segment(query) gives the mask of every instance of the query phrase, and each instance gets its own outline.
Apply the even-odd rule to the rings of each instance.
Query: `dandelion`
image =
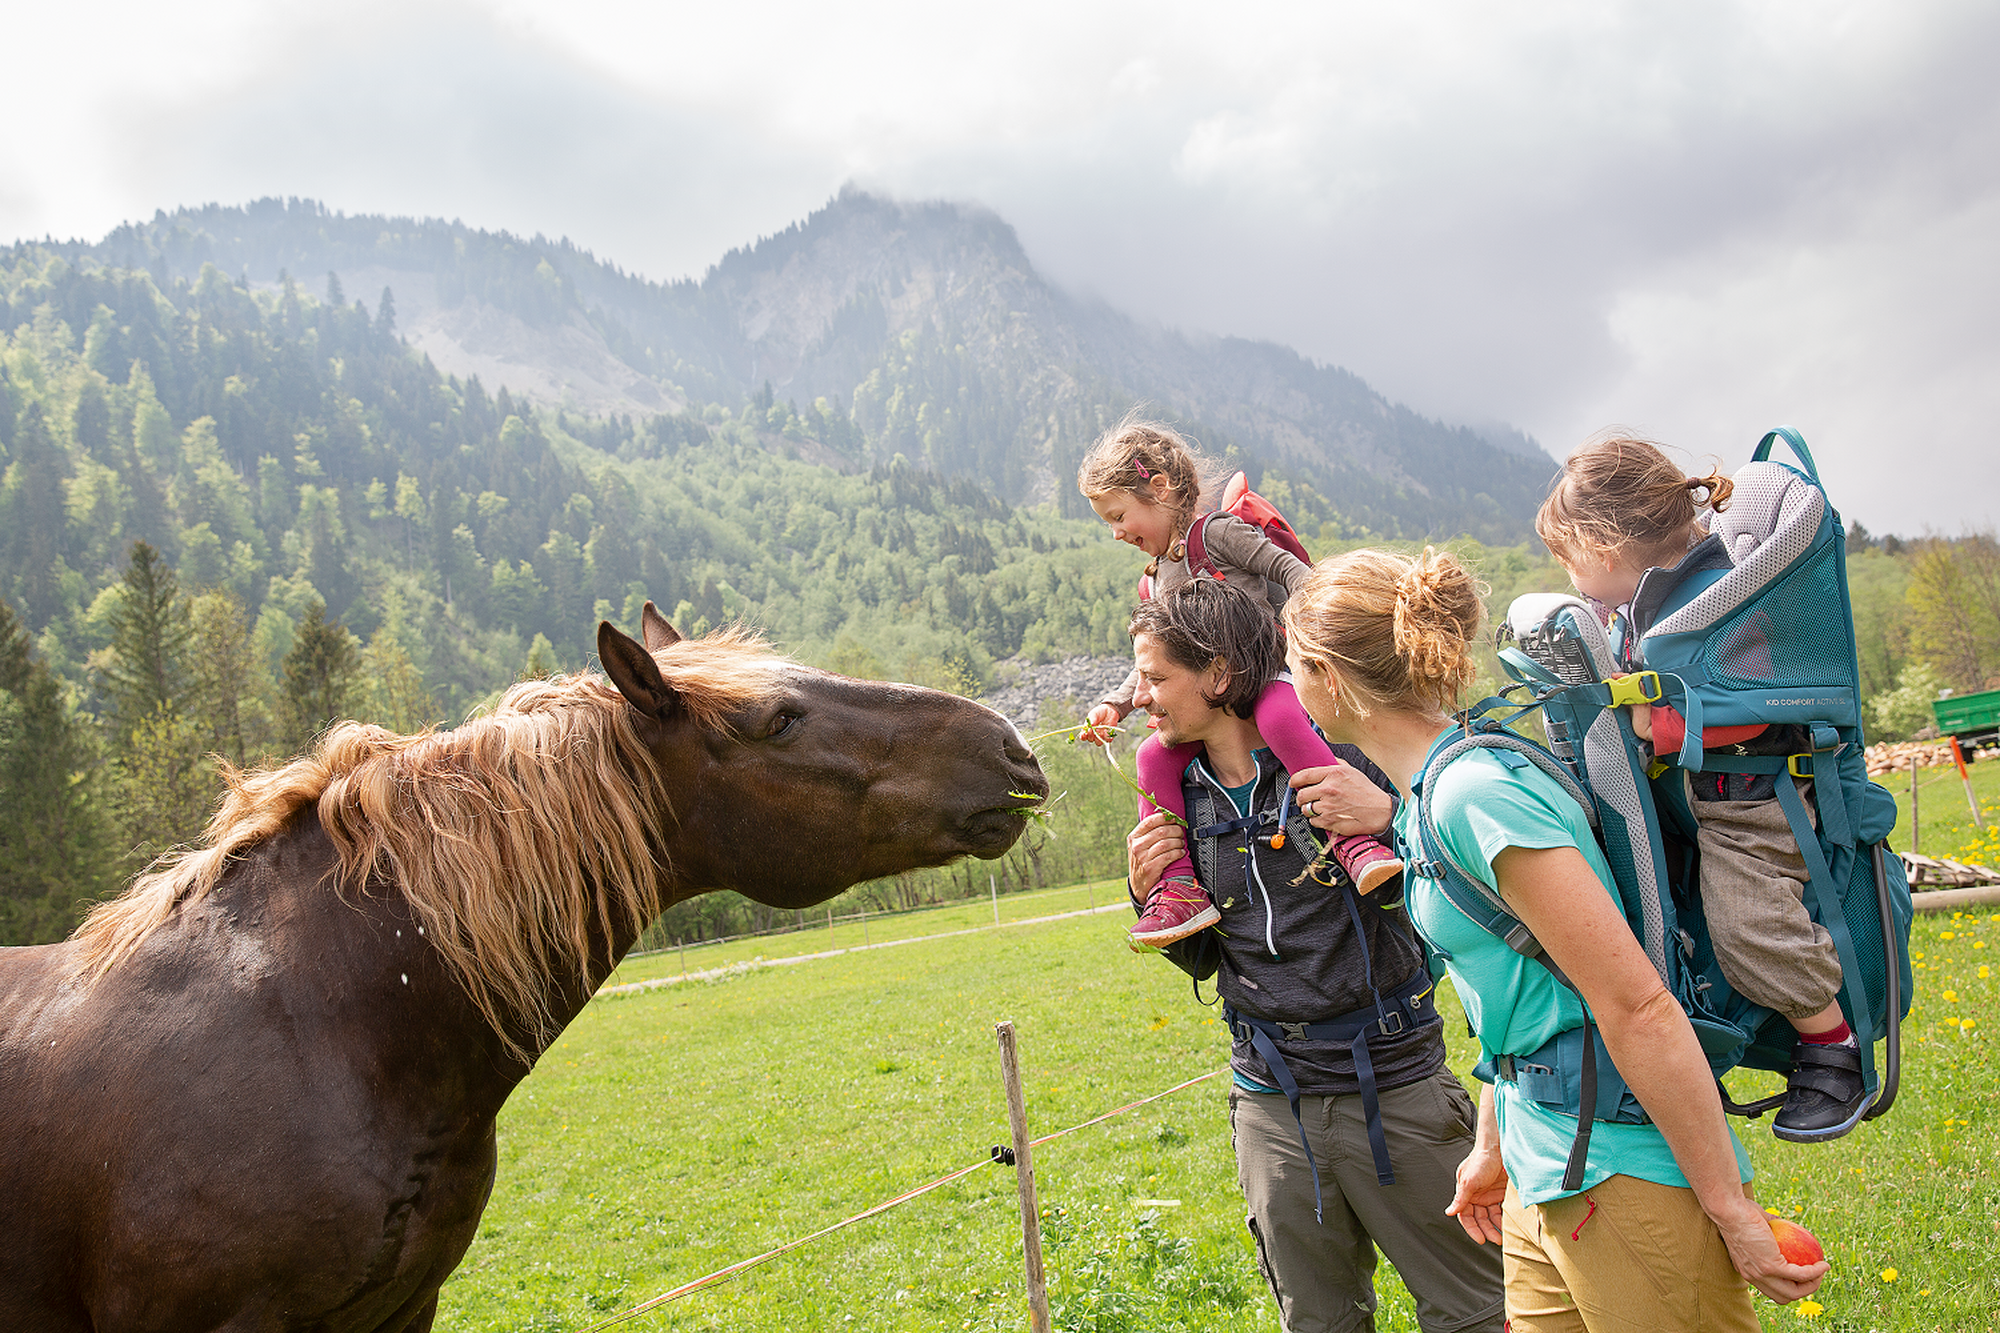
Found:
[[[1969,1032],[1975,1028],[1976,1024],[1974,1020],[1967,1019],[1961,1021],[1959,1026],[1962,1033]]]
[[[1806,1299],[1799,1302],[1796,1308],[1797,1314],[1802,1318],[1808,1320],[1815,1320],[1824,1312],[1824,1307],[1820,1303],[1810,1299]]]
[[[1987,979],[1990,975],[1988,965],[1980,965],[1977,974],[1980,979]]]
[[[1958,999],[1957,993],[1953,990],[1945,990],[1942,994],[1942,998],[1949,1003],[1956,1003]]]
[[[1899,1274],[1897,1269],[1893,1267],[1881,1269],[1880,1276],[1882,1281],[1886,1283],[1894,1283],[1897,1279]]]
[[[1915,960],[1922,960],[1925,956],[1924,952],[1919,950],[1920,951],[1912,951],[1911,957]]]
[[[1956,938],[1955,932],[1949,931],[1944,931],[1940,933],[1939,938],[1944,941],[1949,941]]]

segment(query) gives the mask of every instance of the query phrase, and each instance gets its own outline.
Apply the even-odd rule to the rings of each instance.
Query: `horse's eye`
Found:
[[[798,719],[798,715],[786,712],[780,712],[771,719],[764,734],[764,739],[773,739],[787,732]]]

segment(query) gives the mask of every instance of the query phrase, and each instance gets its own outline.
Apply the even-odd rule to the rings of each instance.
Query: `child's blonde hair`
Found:
[[[1305,584],[1285,602],[1282,613],[1292,651],[1307,670],[1331,674],[1338,686],[1341,707],[1364,717],[1379,710],[1451,713],[1478,671],[1473,651],[1484,615],[1484,588],[1455,556],[1427,547],[1415,559],[1378,548],[1361,549],[1321,561]]]
[[[1077,475],[1078,488],[1085,498],[1095,501],[1124,490],[1151,504],[1156,502],[1150,478],[1163,475],[1169,491],[1165,502],[1174,514],[1176,533],[1184,531],[1197,510],[1203,491],[1211,484],[1214,467],[1195,446],[1166,424],[1142,418],[1135,410],[1097,440],[1082,458]]]
[[[1558,558],[1632,553],[1643,558],[1632,562],[1642,567],[1678,560],[1700,509],[1722,512],[1734,488],[1731,480],[1713,469],[1706,477],[1689,477],[1653,442],[1612,428],[1587,441],[1565,460],[1560,474],[1536,516],[1536,532]]]

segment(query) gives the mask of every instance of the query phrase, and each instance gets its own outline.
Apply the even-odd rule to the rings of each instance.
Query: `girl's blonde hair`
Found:
[[[1174,514],[1177,533],[1185,530],[1197,510],[1201,495],[1213,481],[1214,465],[1191,443],[1166,424],[1145,419],[1133,411],[1094,443],[1079,464],[1077,480],[1080,493],[1093,502],[1121,491],[1130,492],[1150,504],[1155,502],[1151,479],[1155,474],[1165,477],[1168,489],[1166,503]]]
[[[1365,716],[1379,710],[1451,713],[1477,672],[1473,652],[1484,617],[1484,588],[1454,556],[1427,546],[1415,559],[1378,548],[1361,549],[1320,562],[1302,588],[1286,601],[1282,614],[1293,651],[1307,669],[1331,673],[1338,685],[1341,707]]]
[[[1724,511],[1734,484],[1714,469],[1705,477],[1689,477],[1651,441],[1610,429],[1587,441],[1569,456],[1536,518],[1537,533],[1558,558],[1582,555],[1615,555],[1630,551],[1645,558],[1658,554],[1678,559],[1700,509]],[[1650,566],[1664,561],[1647,558],[1634,562]]]

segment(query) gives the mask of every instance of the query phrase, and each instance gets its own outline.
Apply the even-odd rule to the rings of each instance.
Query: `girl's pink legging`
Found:
[[[1269,683],[1254,704],[1253,719],[1265,742],[1288,772],[1295,774],[1307,768],[1333,766],[1340,762],[1311,724],[1290,682],[1281,678]],[[1154,737],[1149,737],[1137,750],[1135,765],[1142,793],[1139,800],[1140,818],[1155,812],[1155,803],[1146,799],[1149,792],[1161,807],[1185,821],[1186,814],[1182,780],[1187,765],[1205,749],[1199,741],[1169,747]],[[1162,873],[1161,882],[1171,879],[1196,881],[1191,855],[1184,855]],[[1348,839],[1336,837],[1331,840],[1337,854]]]

